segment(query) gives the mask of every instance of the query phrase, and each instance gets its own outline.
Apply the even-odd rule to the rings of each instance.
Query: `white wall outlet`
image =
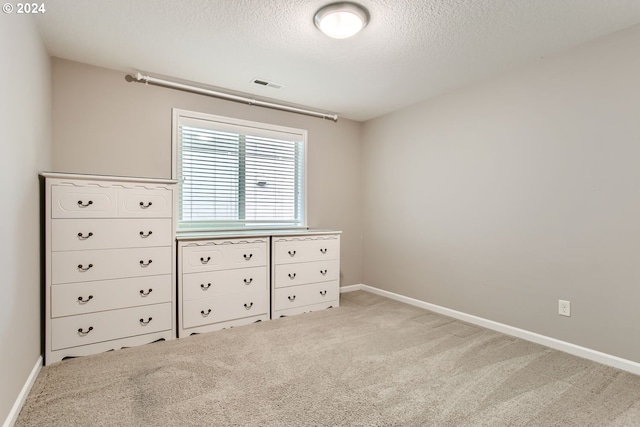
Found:
[[[571,317],[571,305],[570,301],[563,300],[559,300],[558,311],[559,315]]]

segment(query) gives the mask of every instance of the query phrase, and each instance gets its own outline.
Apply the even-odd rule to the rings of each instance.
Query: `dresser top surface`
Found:
[[[232,238],[255,237],[280,236],[320,235],[337,234],[341,234],[341,231],[321,229],[285,229],[275,230],[248,230],[226,231],[183,231],[177,233],[176,238],[179,241],[200,240],[218,238]]]

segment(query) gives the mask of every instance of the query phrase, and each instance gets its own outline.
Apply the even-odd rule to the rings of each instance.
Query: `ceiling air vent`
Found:
[[[259,79],[257,78],[252,80],[253,83],[259,85],[276,89],[279,89],[283,87],[283,85],[278,83],[272,82],[263,79]]]

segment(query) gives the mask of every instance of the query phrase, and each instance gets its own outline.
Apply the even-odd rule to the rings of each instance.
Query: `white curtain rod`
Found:
[[[332,114],[303,109],[281,104],[273,103],[216,91],[171,81],[155,78],[147,75],[145,76],[138,72],[135,76],[127,75],[127,81],[133,81],[143,83],[156,85],[174,89],[182,90],[198,94],[215,97],[248,104],[302,114],[317,117],[324,119],[329,119],[337,122],[338,118],[337,114]]]

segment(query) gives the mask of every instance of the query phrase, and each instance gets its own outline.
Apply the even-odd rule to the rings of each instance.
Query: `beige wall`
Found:
[[[0,285],[0,422],[7,420],[12,407],[41,353],[40,322],[41,317],[39,268],[40,264],[39,194],[38,173],[51,167],[51,98],[50,61],[31,18],[27,16],[9,15],[2,13],[0,18],[0,134],[2,153],[0,160],[0,180],[2,184],[2,210],[0,224],[2,243],[0,247],[0,270],[2,274]]]
[[[336,123],[311,117],[237,103],[144,84],[126,82],[124,73],[54,58],[53,63],[53,118],[54,170],[62,172],[87,173],[169,178],[171,174],[171,121],[172,107],[304,129],[308,129],[308,222],[311,227],[342,230],[342,251],[341,282],[343,286],[361,282],[360,147],[360,123],[342,119]]]
[[[363,126],[363,143],[364,283],[415,298],[640,362],[640,71],[640,25],[557,56],[543,59],[532,65],[369,122]],[[572,318],[558,316],[558,298],[572,301]]]

